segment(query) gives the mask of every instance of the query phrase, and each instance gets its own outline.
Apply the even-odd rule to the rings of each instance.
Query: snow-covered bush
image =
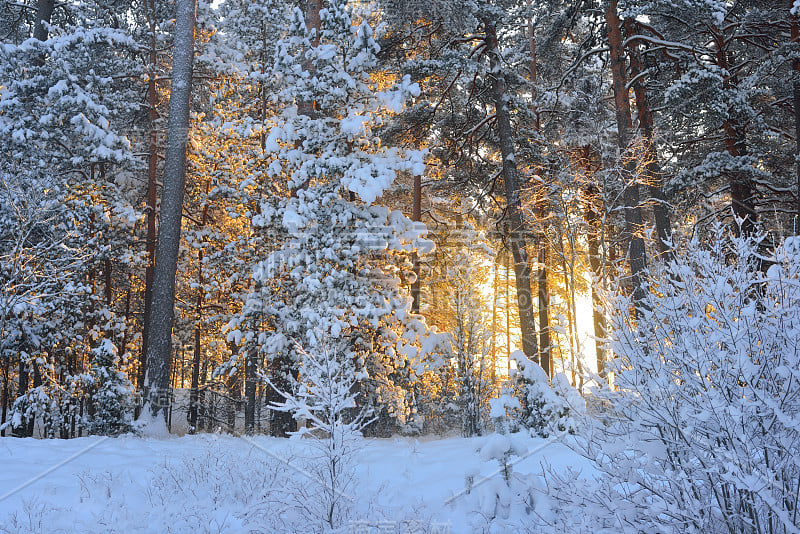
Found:
[[[527,453],[527,449],[520,434],[493,433],[487,437],[479,452],[481,459],[485,462],[497,462],[499,474],[488,479],[481,480],[481,485],[476,487],[477,509],[482,516],[489,522],[507,519],[511,516],[511,510],[513,506],[531,502],[530,493],[530,477],[516,474],[512,471],[514,462]],[[473,475],[467,478],[470,485],[474,482],[475,477]]]
[[[631,298],[622,296],[613,301],[613,349],[618,358],[611,364],[616,390],[600,392],[613,407],[606,423],[577,441],[583,454],[594,462],[597,473],[576,485],[573,473],[551,473],[551,495],[558,504],[551,526],[574,532],[753,532],[786,533],[800,530],[797,499],[800,495],[800,238],[787,238],[768,260],[760,256],[755,241],[733,237],[718,227],[704,246],[696,239],[672,262],[646,277],[646,298],[633,319]]]
[[[522,404],[518,421],[519,425],[530,430],[532,434],[545,438],[564,432],[574,434],[580,429],[580,419],[585,413],[585,404],[582,397],[569,382],[568,378],[562,373],[556,374],[551,383],[543,369],[536,363],[528,359],[520,350],[511,355],[517,362],[519,386]]]
[[[503,388],[500,397],[489,400],[490,408],[490,417],[494,423],[495,433],[504,434],[509,431],[509,421],[515,413],[519,413],[521,409],[521,404],[518,398],[514,396],[508,388]]]

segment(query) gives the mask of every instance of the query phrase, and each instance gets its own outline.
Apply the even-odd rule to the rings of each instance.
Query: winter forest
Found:
[[[0,452],[0,532],[527,532],[800,533],[800,0],[260,0],[0,0]]]

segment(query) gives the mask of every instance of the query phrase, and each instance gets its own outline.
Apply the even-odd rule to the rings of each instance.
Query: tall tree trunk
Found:
[[[752,182],[745,173],[738,171],[730,171],[729,176],[731,207],[735,216],[742,222],[736,225],[743,235],[754,235],[757,220],[757,213],[755,207],[755,188]],[[724,122],[723,128],[725,137],[725,148],[729,155],[736,157],[746,156],[748,152],[745,132],[739,120],[732,118]]]
[[[33,34],[34,38],[40,41],[45,41],[48,37],[48,31],[47,27],[50,23],[55,4],[55,0],[39,0],[37,4],[36,20]]]
[[[639,125],[645,147],[645,151],[647,159],[647,185],[653,201],[653,213],[657,238],[657,248],[660,254],[665,255],[665,259],[670,259],[672,255],[670,246],[671,238],[669,208],[663,192],[662,175],[655,144],[654,122],[651,108],[644,81],[644,68],[637,42],[633,40],[629,46],[630,68],[634,91]],[[633,35],[636,29],[633,20],[629,18],[624,23],[629,38]]]
[[[199,378],[202,347],[202,311],[204,290],[203,289],[203,279],[202,272],[203,252],[201,248],[198,252],[198,281],[200,286],[196,301],[196,316],[195,335],[192,366],[188,420],[190,427],[190,432],[194,433],[197,429],[198,405]]]
[[[168,405],[169,395],[170,361],[177,264],[180,242],[181,225],[185,180],[195,33],[195,18],[196,0],[176,0],[176,24],[164,174],[153,286],[153,292],[150,321],[146,327],[149,331],[149,342],[147,356],[146,401],[153,416],[157,416],[160,410]],[[166,417],[167,410],[163,410],[162,417]]]
[[[149,339],[149,325],[151,317],[151,313],[156,244],[157,170],[158,159],[157,132],[156,123],[158,118],[157,105],[156,71],[157,53],[154,0],[147,0],[145,8],[147,21],[149,28],[149,56],[148,89],[147,93],[148,105],[149,141],[147,171],[148,182],[146,197],[147,226],[146,241],[147,263],[145,271],[144,313],[143,320],[144,328],[142,337],[141,356],[137,380],[139,389],[144,387]]]
[[[543,231],[539,238],[538,249],[538,270],[537,268],[538,279],[537,283],[538,287],[539,325],[540,345],[542,357],[541,358],[541,366],[549,378],[553,375],[552,364],[552,351],[550,335],[549,306],[548,275],[548,246],[546,238]]]
[[[310,43],[312,47],[316,47],[320,44],[321,24],[321,12],[323,4],[323,0],[307,0],[305,16],[306,20],[306,29],[310,32],[314,32],[314,36]],[[309,101],[303,100],[297,103],[299,115],[313,116],[315,108],[315,102],[312,100]],[[304,66],[306,71],[313,72],[315,67],[310,60],[306,60]]]
[[[492,312],[491,349],[491,363],[492,361],[491,378],[492,388],[494,388],[497,383],[497,375],[496,377],[497,363],[496,336],[497,332],[497,311],[498,289],[498,280],[500,255],[498,252],[493,262],[493,289]]]
[[[3,372],[2,405],[2,413],[0,417],[0,427],[2,427],[6,421],[7,417],[10,391],[10,374],[11,370],[10,365],[10,355],[6,353],[3,357]],[[5,429],[4,427],[0,432],[0,436],[6,436]]]
[[[506,349],[507,355],[508,377],[510,377],[511,345],[510,322],[510,315],[511,307],[509,285],[510,287],[510,268],[509,253],[506,248],[504,251],[505,275],[505,312],[506,310],[505,319]]]
[[[198,391],[199,385],[198,381],[200,360],[202,347],[201,342],[202,338],[203,314],[203,302],[205,291],[205,284],[203,272],[204,256],[204,249],[202,245],[198,250],[198,274],[197,278],[198,288],[198,293],[196,299],[195,312],[196,316],[195,333],[195,343],[193,356],[192,377],[190,396],[190,405],[188,418],[192,433],[197,430],[197,417]],[[207,223],[208,215],[208,197],[210,190],[210,180],[207,180],[205,190],[206,200],[203,206],[202,214],[200,224],[200,228],[204,228]]]
[[[574,271],[572,267],[574,260],[568,262],[564,245],[564,241],[566,236],[563,232],[559,232],[558,239],[558,254],[560,258],[566,296],[567,314],[567,329],[566,336],[569,344],[572,381],[573,385],[577,388],[577,374],[579,354],[577,350],[575,330],[576,330],[576,319],[573,313],[572,301],[574,297]]]
[[[800,235],[800,60],[793,61],[793,67],[795,71],[795,77],[793,83],[793,100],[795,127],[796,147],[795,151],[796,157],[796,184],[797,188],[796,207],[795,233]],[[791,21],[791,41],[795,43],[800,43],[800,24],[798,21],[798,15],[791,15],[790,19]],[[790,10],[793,5],[793,0],[789,0],[789,4]]]
[[[128,336],[131,323],[130,319],[131,309],[131,275],[129,272],[128,277],[128,281],[125,295],[124,314],[124,327],[118,347],[118,353],[121,357],[127,352]]]
[[[625,68],[625,58],[623,53],[621,27],[617,9],[617,0],[609,0],[605,15],[610,53],[610,58],[618,133],[618,144],[623,161],[623,177],[626,183],[623,198],[625,210],[625,233],[624,237],[628,247],[628,261],[631,274],[632,293],[637,307],[643,302],[645,295],[642,284],[642,278],[646,265],[646,254],[642,231],[642,218],[638,184],[635,180],[636,162],[631,154],[626,154],[629,148],[632,123]]]
[[[537,278],[539,326],[539,347],[541,352],[540,365],[548,377],[553,376],[552,351],[550,335],[548,272],[548,242],[544,227],[544,222],[547,214],[548,194],[547,183],[543,181],[541,194],[537,204],[537,212],[539,219],[540,228],[537,234],[536,244],[538,249]],[[529,76],[531,84],[531,98],[534,102],[537,94],[536,82],[538,73],[537,64],[537,56],[533,24],[530,19],[527,24],[527,33],[529,53]],[[539,112],[534,105],[532,111],[535,117],[534,124],[535,132],[539,133],[541,127]],[[527,6],[531,6],[531,0],[527,0]]]
[[[600,250],[600,231],[601,223],[599,213],[599,202],[597,186],[591,185],[585,191],[586,199],[585,218],[588,226],[587,237],[590,268],[594,279],[591,286],[592,292],[592,309],[597,367],[597,371],[600,376],[605,376],[605,364],[606,358],[604,344],[601,340],[606,337],[606,323],[605,316],[602,311],[602,301],[598,285],[602,284],[604,278]]]
[[[40,41],[44,41],[48,39],[48,31],[47,27],[50,23],[55,4],[55,0],[37,0],[36,19],[34,26],[34,30],[33,34],[34,38]],[[35,57],[32,62],[34,66],[40,67],[44,65],[46,58],[44,54],[40,54]]]
[[[757,222],[757,214],[755,204],[756,189],[747,172],[735,171],[729,171],[729,184],[732,210],[736,218],[741,220],[741,224],[736,224],[735,229],[745,235],[753,235]],[[748,154],[745,128],[737,117],[730,115],[723,125],[724,141],[725,148],[729,155],[735,157],[742,157]],[[716,49],[716,59],[717,65],[730,74],[723,78],[723,88],[727,91],[735,91],[736,73],[731,71],[729,64],[726,43],[723,35],[715,28],[713,33]]]
[[[29,388],[29,373],[27,365],[22,356],[19,356],[18,361],[18,384],[16,397],[18,398],[26,394]],[[27,425],[23,425],[19,427],[12,428],[12,435],[20,437],[29,437],[27,430]]]
[[[514,262],[514,266],[522,343],[522,349],[527,357],[539,363],[540,359],[534,318],[530,267],[527,250],[527,228],[523,216],[520,196],[519,175],[515,158],[515,152],[509,111],[505,77],[502,71],[495,22],[484,19],[487,50],[491,63],[491,81],[497,127],[502,159],[502,172],[505,189],[507,216],[509,223],[509,239]]]
[[[42,384],[42,380],[41,369],[38,363],[34,359],[31,363],[33,372],[33,389],[39,388]],[[27,421],[25,433],[26,436],[29,437],[33,436],[35,427],[35,414],[32,414],[31,418]]]
[[[420,278],[421,270],[419,259],[417,252],[415,251],[412,256],[413,266],[413,271],[416,278],[411,287],[412,303],[412,311],[417,314],[420,312],[421,280]],[[412,221],[417,222],[421,222],[421,175],[414,176],[413,189]]]
[[[245,431],[252,434],[255,430],[255,417],[256,395],[257,380],[256,367],[256,356],[252,351],[248,351],[245,362]]]

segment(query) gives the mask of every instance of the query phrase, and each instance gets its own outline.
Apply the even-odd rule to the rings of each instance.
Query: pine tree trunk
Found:
[[[42,385],[42,379],[41,370],[39,365],[35,360],[32,362],[33,378],[33,389],[36,389]],[[35,427],[35,414],[32,414],[26,425],[25,435],[28,437],[34,436],[33,435]]]
[[[510,316],[511,307],[509,286],[510,284],[510,268],[509,253],[507,249],[504,251],[505,275],[505,309],[506,313],[505,322],[506,345],[507,359],[508,375],[510,378],[510,361],[511,351]]]
[[[539,237],[538,249],[538,297],[540,334],[541,362],[541,366],[548,377],[552,377],[552,351],[550,335],[549,306],[548,275],[548,246],[546,237],[543,235]]]
[[[497,383],[497,378],[496,374],[497,366],[496,336],[497,332],[497,311],[498,289],[498,279],[500,254],[498,253],[493,262],[493,271],[492,314],[491,347],[491,360],[492,364],[491,375],[491,380],[492,388],[494,388]]]
[[[175,286],[180,238],[185,179],[195,32],[195,18],[196,0],[177,0],[176,5],[176,23],[165,164],[153,284],[153,292],[150,321],[146,327],[149,331],[147,359],[147,373],[145,383],[146,401],[154,417],[168,405],[171,349],[171,337],[174,315]],[[162,417],[166,417],[167,410],[163,410]]]
[[[591,286],[592,292],[593,327],[594,331],[597,366],[597,371],[600,376],[605,376],[605,364],[606,358],[604,344],[601,340],[606,337],[606,323],[605,316],[602,311],[602,301],[598,285],[603,279],[602,259],[600,253],[600,231],[601,223],[599,215],[599,206],[598,191],[595,185],[591,185],[585,190],[586,200],[585,218],[588,225],[587,238],[590,267],[594,281]]]
[[[227,397],[225,405],[226,409],[227,425],[230,432],[235,431],[236,415],[237,407],[241,401],[242,386],[241,381],[241,374],[238,372],[228,376],[226,381]],[[236,344],[228,341],[227,345],[232,357],[237,353]]]
[[[2,405],[2,413],[0,417],[0,428],[4,425],[7,419],[10,389],[9,385],[10,379],[10,355],[6,353],[3,357],[3,372]],[[4,437],[6,435],[5,428],[0,432],[0,436]]]
[[[633,84],[639,125],[645,146],[645,152],[647,159],[647,183],[653,202],[653,213],[657,238],[657,249],[667,260],[671,258],[671,247],[667,244],[671,241],[670,220],[669,209],[663,192],[661,168],[659,164],[655,141],[654,121],[645,85],[642,76],[644,69],[638,44],[634,41],[629,44],[631,77]],[[627,19],[624,24],[629,37],[633,35],[635,28],[632,19]]]
[[[323,2],[322,0],[307,0],[305,16],[306,18],[306,29],[310,32],[314,32],[314,37],[311,41],[311,47],[319,46],[321,29],[321,13]],[[298,102],[298,114],[313,117],[315,108],[315,103],[313,100],[309,101],[303,101]],[[314,71],[314,67],[310,60],[305,61],[304,68],[310,73]]]
[[[625,233],[624,238],[628,246],[628,259],[631,276],[632,293],[637,306],[643,302],[645,296],[642,284],[642,278],[646,265],[646,255],[642,231],[642,219],[638,183],[634,180],[636,171],[636,162],[631,154],[626,154],[629,148],[632,123],[625,69],[625,61],[622,44],[621,25],[617,10],[617,0],[609,0],[605,15],[610,53],[610,58],[618,133],[618,144],[623,160],[623,177],[626,183],[623,198],[625,210]]]
[[[18,360],[18,377],[17,398],[18,398],[26,394],[29,388],[29,373],[24,359],[20,356]],[[27,433],[27,425],[23,425],[20,427],[16,427],[12,429],[12,435],[19,437],[30,437]]]
[[[413,267],[413,271],[416,277],[414,282],[411,287],[412,303],[412,312],[418,314],[420,310],[421,282],[420,277],[421,271],[419,259],[417,252],[414,252],[412,256]],[[421,175],[414,176],[413,189],[412,221],[417,222],[421,222]]]
[[[522,350],[528,358],[540,363],[533,308],[530,267],[527,250],[527,230],[522,211],[520,195],[519,175],[515,158],[515,152],[506,91],[506,81],[500,65],[499,46],[494,22],[485,20],[487,52],[491,61],[491,81],[498,135],[500,142],[508,221],[510,246],[514,260],[514,266],[522,343]]]
[[[547,186],[543,184],[541,196],[538,201],[537,211],[539,218],[540,229],[537,236],[538,259],[537,264],[537,277],[539,328],[539,346],[541,353],[541,367],[549,378],[553,375],[552,351],[550,335],[548,275],[548,241],[543,227],[547,212],[548,195]],[[537,65],[537,57],[533,23],[529,20],[526,28],[530,58],[529,63],[529,76],[531,84],[531,98],[534,102],[536,97]],[[534,127],[537,135],[541,127],[539,114],[535,106],[532,110],[535,116]],[[531,6],[531,0],[527,0],[527,6]]]
[[[48,39],[48,31],[47,26],[51,21],[52,14],[55,4],[55,0],[38,0],[37,5],[36,19],[33,34],[34,38],[40,41],[44,41]],[[44,65],[46,58],[44,54],[40,54],[35,57],[32,62],[34,66],[40,67]]]
[[[128,336],[131,323],[130,317],[131,313],[131,275],[129,271],[128,275],[127,286],[125,294],[124,315],[124,326],[121,338],[118,345],[118,354],[121,356],[125,354],[127,350],[128,340]]]
[[[285,400],[282,396],[275,391],[275,387],[282,391],[291,391],[291,380],[287,373],[296,373],[296,364],[286,357],[279,357],[272,360],[270,374],[274,387],[268,388],[266,399],[268,405],[279,404]],[[295,431],[295,422],[291,413],[275,410],[270,410],[270,435],[278,437],[288,437],[290,432]]]
[[[48,31],[46,25],[50,24],[55,4],[55,0],[39,0],[37,3],[36,21],[34,27],[33,37],[40,41],[45,41],[48,37]]]
[[[145,375],[147,364],[147,354],[149,339],[149,330],[146,326],[150,323],[151,313],[156,242],[157,172],[158,152],[156,123],[158,118],[157,107],[156,69],[157,57],[154,0],[147,0],[145,9],[147,21],[149,28],[149,55],[148,90],[147,94],[148,104],[149,141],[147,171],[147,188],[146,199],[147,225],[146,242],[147,264],[145,271],[145,286],[143,322],[145,326],[142,337],[141,355],[137,384],[140,389],[144,387]]]
[[[751,179],[745,172],[731,171],[729,175],[729,184],[732,210],[735,216],[742,223],[734,225],[736,229],[744,235],[753,235],[757,222],[757,214],[755,204],[755,187]],[[730,116],[723,124],[724,142],[725,148],[729,155],[736,157],[746,156],[748,152],[745,128],[735,116]],[[717,65],[725,71],[730,72],[724,36],[714,30],[714,39],[717,51],[716,56]],[[728,91],[734,91],[736,79],[735,74],[731,73],[723,79],[723,88]]]
[[[255,416],[256,394],[257,379],[256,374],[256,358],[254,354],[249,351],[245,358],[245,432],[252,434],[255,430]]]
[[[197,429],[199,378],[202,349],[201,341],[202,337],[202,306],[203,302],[202,261],[202,248],[198,253],[199,265],[198,265],[200,285],[201,287],[197,297],[196,306],[197,322],[195,326],[195,339],[194,344],[190,393],[188,421],[190,426],[190,432],[194,433]]]
[[[795,152],[796,158],[796,208],[795,233],[800,235],[800,60],[793,61],[793,67],[795,71],[795,78],[793,82],[793,101],[794,111],[796,146]],[[800,25],[797,15],[790,15],[791,25],[791,41],[795,43],[800,43]],[[793,0],[789,0],[789,4],[790,10],[793,4]]]

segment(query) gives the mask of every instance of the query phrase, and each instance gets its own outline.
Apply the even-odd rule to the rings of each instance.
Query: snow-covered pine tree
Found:
[[[133,407],[134,405],[133,386],[126,373],[120,370],[121,365],[115,344],[109,339],[103,339],[97,347],[92,350],[92,360],[88,373],[90,394],[89,399],[87,430],[90,434],[114,435],[132,430]]]
[[[443,0],[432,2],[385,2],[389,20],[396,23],[395,32],[405,32],[407,27],[413,28],[408,39],[426,49],[426,53],[410,53],[405,68],[423,87],[423,98],[418,99],[408,116],[410,124],[427,128],[426,139],[451,184],[481,200],[487,210],[495,207],[490,198],[505,206],[497,212],[512,254],[523,350],[533,359],[540,358],[535,322],[528,244],[531,240],[530,223],[523,214],[521,201],[530,179],[529,168],[537,166],[540,153],[531,134],[532,114],[523,94],[531,95],[528,73],[531,63],[527,53],[528,39],[520,29],[525,27],[525,5],[516,1],[482,1],[465,4]]]
[[[273,180],[284,182],[286,194],[271,195],[253,218],[253,224],[268,233],[277,247],[253,269],[254,292],[246,299],[242,319],[229,338],[254,341],[265,358],[265,372],[279,389],[290,392],[298,375],[297,343],[315,352],[324,337],[344,348],[337,355],[354,360],[371,377],[362,382],[360,400],[373,407],[385,432],[394,430],[408,413],[406,393],[398,384],[411,369],[407,362],[418,355],[418,336],[426,334],[423,322],[409,314],[409,297],[400,277],[412,268],[408,256],[416,249],[430,246],[422,237],[425,230],[400,213],[375,204],[376,199],[391,185],[396,172],[424,173],[423,154],[383,146],[372,130],[379,127],[384,114],[399,112],[407,98],[417,94],[418,88],[406,78],[386,89],[370,78],[379,48],[372,27],[345,1],[332,1],[319,12],[320,28],[309,30],[300,10],[291,11],[289,36],[279,41],[272,70],[274,81],[272,103],[277,112],[263,146],[270,158],[269,173]],[[284,421],[274,421],[278,435],[290,430]]]
[[[93,2],[76,2],[61,7],[43,24],[37,24],[35,38],[13,39],[0,45],[0,77],[7,81],[0,90],[0,150],[7,155],[0,163],[0,175],[4,185],[3,262],[7,265],[2,308],[3,349],[17,354],[15,363],[7,351],[4,356],[3,416],[13,397],[21,398],[30,390],[40,410],[25,409],[24,429],[15,424],[15,431],[29,436],[37,414],[42,415],[45,435],[68,437],[81,427],[77,415],[86,393],[82,378],[92,346],[104,335],[115,336],[120,328],[112,310],[113,297],[110,253],[128,241],[116,232],[135,218],[128,196],[122,192],[132,160],[130,144],[123,132],[137,108],[135,87],[130,78],[139,72],[135,64],[136,44],[124,28],[112,27],[115,14]],[[17,380],[15,389],[8,384],[15,372]]]
[[[203,47],[208,50],[198,57],[198,66],[214,74],[215,81],[208,87],[209,97],[202,105],[204,115],[196,121],[198,142],[192,148],[198,155],[189,159],[205,182],[197,197],[197,219],[202,224],[196,229],[187,229],[187,240],[197,252],[197,273],[190,282],[197,291],[190,314],[198,317],[194,340],[196,357],[192,367],[200,366],[200,346],[205,338],[218,354],[220,345],[226,345],[222,365],[215,370],[215,381],[228,381],[238,376],[244,379],[245,429],[250,433],[260,426],[256,413],[263,419],[258,405],[264,393],[271,394],[273,390],[260,381],[257,371],[261,357],[255,343],[245,343],[240,346],[215,339],[216,330],[239,317],[249,288],[251,274],[256,261],[275,245],[264,232],[253,232],[251,218],[260,212],[262,201],[272,195],[285,195],[285,186],[268,175],[269,160],[264,151],[270,118],[275,114],[275,105],[269,98],[273,79],[274,49],[282,33],[276,30],[286,18],[287,5],[279,1],[247,1],[231,0],[223,3],[217,11],[217,30]],[[192,382],[190,424],[197,420],[198,383]],[[203,314],[208,297],[222,304],[212,313]]]
[[[457,402],[463,435],[470,436],[483,433],[486,420],[488,399],[494,395],[492,379],[496,362],[490,361],[491,320],[486,311],[486,296],[481,294],[494,253],[485,241],[485,236],[476,230],[472,224],[467,223],[456,227],[456,239],[451,261],[447,269],[447,281],[449,292],[444,298],[450,309],[452,329],[452,349],[455,360],[454,373],[458,386]]]
[[[3,336],[0,347],[9,378],[14,365],[17,377],[16,389],[6,382],[4,386],[5,416],[13,397],[17,397],[9,414],[14,432],[21,435],[30,435],[38,418],[43,437],[72,437],[86,428],[92,388],[107,386],[101,382],[107,375],[91,378],[88,369],[93,351],[104,343],[119,343],[125,326],[112,309],[108,279],[101,283],[91,273],[100,273],[109,252],[107,240],[112,231],[101,210],[80,201],[72,202],[49,198],[46,192],[25,190],[7,177],[4,205],[15,214],[2,219],[10,224],[0,232],[0,241],[4,251],[0,258],[8,278],[4,280],[0,321]],[[93,227],[97,233],[87,236],[80,221],[98,220]],[[124,375],[119,365],[114,372]]]
[[[633,46],[640,47],[644,71],[641,78],[649,84],[658,133],[663,136],[669,189],[682,201],[698,210],[698,217],[705,220],[735,215],[744,233],[752,233],[759,218],[766,216],[771,225],[779,226],[787,223],[782,214],[787,206],[794,207],[790,192],[796,178],[789,170],[793,164],[795,146],[786,137],[776,134],[789,119],[788,107],[778,103],[789,99],[787,80],[792,56],[791,44],[773,37],[789,30],[787,10],[783,3],[731,3],[711,1],[652,2],[625,3],[621,13],[629,22],[627,40]],[[677,9],[681,12],[680,20],[673,17]]]

